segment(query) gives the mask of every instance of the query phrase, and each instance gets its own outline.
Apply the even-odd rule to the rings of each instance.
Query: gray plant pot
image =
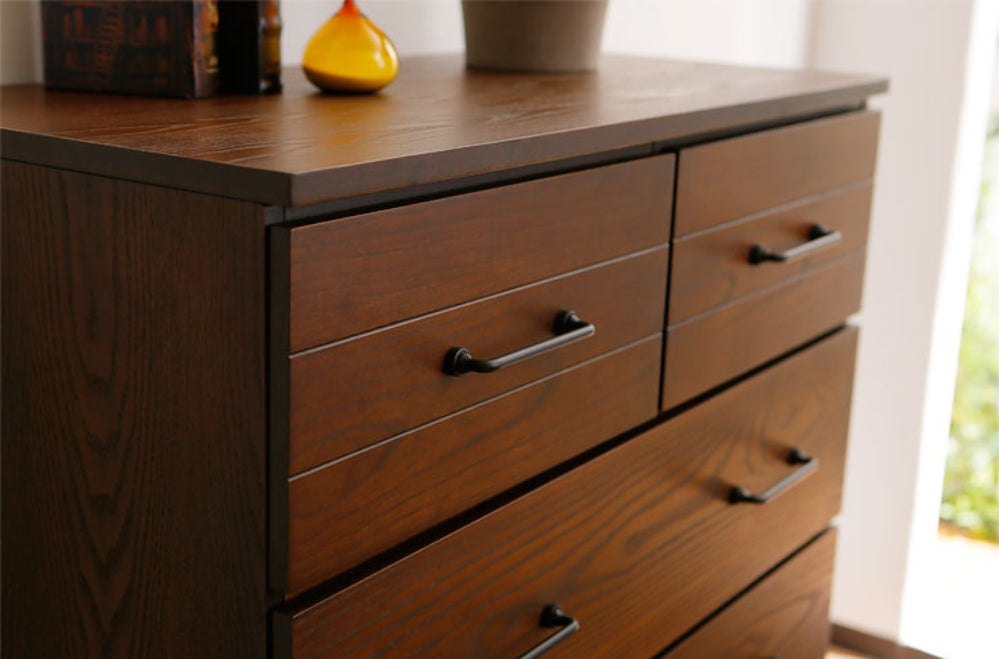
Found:
[[[464,18],[467,67],[475,68],[518,71],[563,72],[593,70],[598,64],[607,0],[462,0]]]

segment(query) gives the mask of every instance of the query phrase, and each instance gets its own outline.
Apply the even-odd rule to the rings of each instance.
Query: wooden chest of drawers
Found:
[[[3,102],[3,644],[4,656],[551,657],[819,657],[826,645],[834,537],[829,525],[839,506],[857,330],[843,325],[859,307],[879,116],[863,108],[884,80],[610,57],[597,75],[540,76],[467,73],[455,57],[413,59],[389,91],[374,97],[323,97],[292,81],[280,97],[177,102],[5,88]]]

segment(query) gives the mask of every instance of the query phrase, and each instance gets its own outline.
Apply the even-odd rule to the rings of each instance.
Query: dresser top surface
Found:
[[[318,94],[296,68],[284,70],[285,92],[271,96],[220,96],[199,101],[48,91],[39,86],[7,86],[1,93],[2,157],[275,205],[300,206],[461,178],[653,143],[675,144],[863,105],[868,96],[887,90],[883,78],[808,71],[764,69],[619,56],[605,56],[597,73],[541,75],[468,71],[460,55],[404,58],[398,79],[378,95],[340,96]]]

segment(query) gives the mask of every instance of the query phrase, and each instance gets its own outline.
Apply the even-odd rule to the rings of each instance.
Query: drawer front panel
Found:
[[[290,231],[290,351],[295,352],[365,331],[668,242],[675,156],[664,155],[301,227]]]
[[[880,114],[866,111],[848,115],[818,120],[693,147],[680,152],[677,185],[675,236],[682,236],[774,207],[813,194],[869,179],[874,173]]]
[[[619,350],[432,424],[295,479],[289,483],[289,559],[288,592],[297,592],[343,571],[614,436],[653,418],[657,414],[662,334],[657,334],[625,349]]]
[[[842,324],[848,316],[860,309],[865,252],[861,251],[845,257],[817,271],[746,298],[711,313],[668,328],[663,397],[663,409],[668,409],[748,371]]]
[[[763,657],[793,657],[797,659],[823,659],[830,639],[829,607],[836,539],[836,532],[833,528],[814,541],[733,603],[724,609],[707,624],[666,655],[664,659],[701,659],[715,657],[730,659],[759,659]]]
[[[662,649],[828,525],[839,506],[856,331],[849,328],[584,465],[349,588],[294,614],[277,613],[274,634],[288,642],[275,650],[297,657],[450,656],[517,657],[555,632],[539,627],[539,613],[550,602],[579,620],[581,627],[552,653],[561,656],[648,656]],[[797,470],[782,459],[793,446],[819,459],[819,467],[764,505],[727,502],[732,485],[762,492]]]
[[[661,331],[666,291],[667,252],[666,247],[466,305],[290,358],[290,474],[295,474],[558,371],[582,361]],[[596,326],[596,334],[489,374],[470,373],[457,377],[443,373],[444,357],[451,347],[467,347],[475,357],[491,358],[551,338],[553,320],[560,309],[570,309]]]
[[[801,275],[866,246],[872,187],[868,182],[748,221],[726,226],[675,241],[673,247],[669,323],[674,324],[778,283],[782,280]],[[810,229],[816,225],[841,233],[842,239],[796,258],[781,262],[767,261],[752,263],[750,255],[755,245],[780,253],[808,244]]]

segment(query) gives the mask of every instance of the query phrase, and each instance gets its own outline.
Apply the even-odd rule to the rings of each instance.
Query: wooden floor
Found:
[[[832,646],[825,655],[825,659],[874,659],[868,655],[859,654],[836,646]]]

